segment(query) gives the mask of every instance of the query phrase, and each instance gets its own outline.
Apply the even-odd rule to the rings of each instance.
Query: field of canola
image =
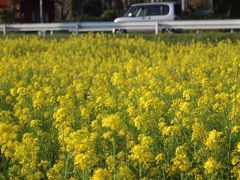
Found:
[[[206,43],[194,42],[187,44],[178,43],[169,45],[159,40],[151,41],[138,37],[118,37],[99,34],[90,34],[60,39],[46,39],[35,36],[0,39],[0,179],[48,179],[52,180],[63,179],[103,180],[114,179],[230,179],[240,178],[240,56],[240,42],[223,41],[216,43]]]

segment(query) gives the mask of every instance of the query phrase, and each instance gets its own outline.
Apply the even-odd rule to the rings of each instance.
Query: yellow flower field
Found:
[[[52,180],[63,179],[91,179],[95,180],[114,179],[240,179],[240,42],[223,41],[216,43],[210,43],[193,42],[189,44],[178,43],[169,45],[160,40],[152,41],[137,37],[118,37],[101,34],[90,34],[69,37],[65,39],[46,39],[35,36],[27,36],[19,38],[0,38],[0,179],[48,179]]]

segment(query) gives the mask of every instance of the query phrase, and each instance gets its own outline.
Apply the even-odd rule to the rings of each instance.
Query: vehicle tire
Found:
[[[175,33],[175,29],[165,28],[163,30],[162,28],[162,33]]]
[[[126,29],[113,29],[112,32],[114,34],[123,34],[127,33]]]
[[[183,29],[175,29],[175,33],[183,33]]]
[[[118,33],[120,34],[124,34],[127,33],[126,29],[120,29]]]

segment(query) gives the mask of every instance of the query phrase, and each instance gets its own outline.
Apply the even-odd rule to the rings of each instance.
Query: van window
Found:
[[[146,7],[144,6],[135,6],[133,7],[132,7],[128,10],[124,16],[126,17],[130,16],[131,17],[137,17],[146,16]]]
[[[161,5],[160,8],[160,15],[165,15],[169,14],[170,9],[168,5]]]
[[[170,9],[168,5],[151,5],[149,6],[148,7],[147,12],[147,16],[153,16],[166,15],[168,14]]]
[[[148,6],[147,16],[155,16],[160,15],[160,5],[153,5],[155,6],[152,5],[150,6]]]
[[[135,17],[147,16],[146,15],[146,7],[139,7],[135,15]]]

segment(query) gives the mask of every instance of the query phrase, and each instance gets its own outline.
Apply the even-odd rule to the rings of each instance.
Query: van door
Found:
[[[173,20],[174,18],[175,17],[171,17],[170,12],[170,7],[166,4],[167,5],[163,4],[164,5],[151,5],[147,6],[147,12],[146,16],[148,16],[145,18],[151,21],[158,21],[169,20]]]

